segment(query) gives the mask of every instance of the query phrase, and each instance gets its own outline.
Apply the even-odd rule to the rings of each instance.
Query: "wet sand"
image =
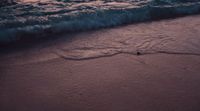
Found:
[[[3,111],[200,111],[200,103],[200,57],[199,36],[200,30],[199,26],[200,16],[192,16],[171,20],[165,20],[156,22],[131,25],[109,29],[105,29],[97,31],[88,32],[84,32],[80,34],[64,35],[65,36],[71,36],[71,38],[64,37],[55,41],[50,41],[44,44],[18,51],[1,54],[0,75],[0,110]]]

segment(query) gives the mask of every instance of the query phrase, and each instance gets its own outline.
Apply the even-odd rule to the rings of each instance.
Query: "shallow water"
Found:
[[[83,32],[76,34],[66,34],[59,38],[55,40],[51,40],[37,45],[33,47],[8,53],[0,53],[0,61],[2,62],[2,66],[4,62],[9,63],[9,65],[36,63],[53,60],[58,58],[62,58],[66,60],[85,60],[95,58],[106,57],[115,55],[120,54],[141,55],[156,54],[162,53],[166,54],[185,55],[190,55],[199,56],[200,54],[200,19],[200,15],[195,16],[191,16],[175,19],[165,20],[148,23],[135,24],[119,27],[99,30],[95,31]]]
[[[177,16],[184,15],[199,13],[200,9],[200,4],[199,0],[193,0],[191,3],[190,0],[135,0],[58,0],[60,1],[52,0],[21,0],[14,5],[4,6],[0,8],[0,43],[10,42],[19,40],[24,39],[28,39],[44,37],[50,36],[48,35],[65,33],[77,31],[81,31],[115,26],[129,23],[140,22],[144,21],[164,18],[168,18]]]

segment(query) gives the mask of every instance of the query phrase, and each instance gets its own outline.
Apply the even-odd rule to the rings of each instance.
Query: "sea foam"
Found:
[[[76,0],[54,1],[42,1],[28,2],[24,1],[20,2],[17,4],[9,6],[5,6],[0,8],[0,43],[7,43],[20,40],[26,40],[44,37],[49,37],[49,35],[59,34],[73,32],[83,31],[116,26],[125,24],[141,22],[161,19],[194,14],[198,14],[200,11],[200,1],[198,0],[193,1],[187,0],[108,0]]]

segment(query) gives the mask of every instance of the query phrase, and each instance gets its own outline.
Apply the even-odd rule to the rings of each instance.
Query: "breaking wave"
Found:
[[[36,38],[46,37],[50,37],[51,35],[65,33],[80,31],[90,30],[108,27],[111,27],[124,24],[141,22],[174,17],[193,14],[196,14],[200,12],[200,0],[61,0],[57,1],[53,0],[52,1],[46,0],[22,0],[16,4],[7,6],[0,7],[0,43],[6,43],[20,40],[24,39],[26,40]]]

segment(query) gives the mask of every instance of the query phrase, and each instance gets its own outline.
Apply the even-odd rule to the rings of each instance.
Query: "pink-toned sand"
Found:
[[[63,36],[74,36],[69,39],[62,38],[58,40],[35,46],[35,47],[0,55],[0,111],[200,111],[200,47],[199,43],[200,39],[200,16],[193,16],[170,20],[165,20],[157,22],[139,24],[135,25],[131,25],[115,28],[69,35]]]

